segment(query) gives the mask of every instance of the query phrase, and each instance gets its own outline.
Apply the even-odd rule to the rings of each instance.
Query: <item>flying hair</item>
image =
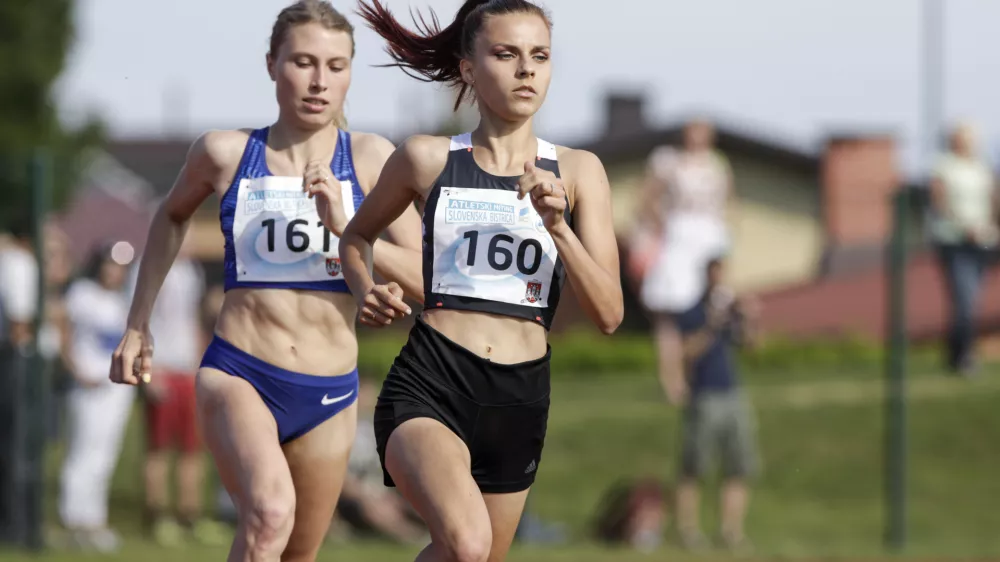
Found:
[[[538,15],[551,29],[551,19],[543,8],[526,0],[467,0],[459,9],[453,21],[442,29],[436,15],[431,9],[429,20],[419,13],[411,15],[417,31],[412,31],[403,26],[379,0],[359,0],[359,14],[371,28],[387,42],[385,50],[395,62],[384,66],[396,66],[412,77],[422,81],[445,83],[459,90],[454,108],[458,109],[464,99],[471,96],[470,85],[464,82],[460,69],[460,60],[471,56],[476,37],[481,30],[486,19],[492,16],[524,13]]]

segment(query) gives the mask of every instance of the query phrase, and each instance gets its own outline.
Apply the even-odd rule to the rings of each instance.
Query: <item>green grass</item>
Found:
[[[883,424],[880,380],[872,373],[847,373],[833,381],[812,375],[747,376],[756,407],[765,473],[755,487],[747,528],[762,558],[870,558],[882,556],[883,496]],[[672,550],[653,556],[606,550],[586,542],[588,526],[603,492],[619,479],[649,475],[672,480],[679,434],[677,410],[666,405],[653,375],[564,379],[555,380],[545,455],[528,507],[546,520],[568,523],[573,535],[572,546],[564,548],[517,548],[509,558],[512,562],[559,561],[629,561],[684,558]],[[909,557],[1000,557],[1000,511],[994,506],[1000,495],[1000,480],[996,476],[1000,461],[1000,374],[992,371],[977,381],[959,380],[924,371],[911,377],[909,411]],[[105,560],[195,561],[224,560],[225,551],[193,548],[164,552],[139,539],[141,427],[138,421],[130,427],[126,448],[116,473],[112,502],[112,522],[130,538],[123,553]],[[415,550],[374,543],[330,545],[319,560],[372,561],[411,560]],[[60,562],[87,558],[74,553],[54,553],[32,557],[0,552],[0,561]],[[706,488],[705,531],[714,532],[717,511],[710,502],[717,496]],[[50,482],[58,472],[58,451],[53,451],[49,469]]]
[[[70,553],[57,553],[38,556],[0,552],[0,562],[74,562],[81,560],[144,562],[215,562],[224,560],[228,550],[184,547],[173,550],[161,550],[139,541],[132,541],[116,556],[105,556]],[[510,562],[647,562],[665,560],[664,553],[646,554],[593,546],[576,546],[564,548],[529,548],[515,547],[506,560]],[[394,547],[375,543],[365,543],[351,546],[331,546],[322,551],[317,558],[318,562],[411,562],[420,549]],[[705,562],[709,558],[685,556],[679,553],[670,553],[668,559],[672,562],[696,561]]]
[[[754,495],[748,522],[749,533],[761,551],[776,555],[867,555],[879,552],[882,528],[883,425],[879,386],[860,382],[849,384],[815,383],[793,387],[770,384],[753,387],[765,468]],[[953,380],[927,375],[913,378],[909,416],[910,457],[909,506],[912,552],[929,555],[1000,555],[1000,511],[992,507],[1000,493],[996,471],[1000,463],[1000,410],[997,406],[1000,381],[996,375],[980,381]],[[533,497],[533,507],[547,517],[566,521],[581,530],[603,489],[595,483],[606,483],[621,477],[648,475],[667,476],[673,471],[679,436],[676,411],[662,405],[655,382],[560,384],[556,391],[545,461]],[[810,387],[815,391],[811,402],[803,399]]]
[[[789,377],[869,376],[880,371],[884,363],[884,346],[877,341],[849,334],[829,335],[808,339],[790,339],[778,336],[767,337],[756,346],[737,353],[741,366],[770,379],[783,380]],[[551,334],[550,341],[554,351],[552,359],[552,377],[573,379],[627,376],[645,376],[657,367],[657,356],[653,339],[648,333],[624,332],[607,337],[590,328]],[[361,328],[358,364],[362,376],[381,380],[407,339],[407,332],[401,329],[383,331]],[[941,351],[938,344],[919,343],[911,346],[908,353],[908,362],[910,370],[937,370],[940,365]]]

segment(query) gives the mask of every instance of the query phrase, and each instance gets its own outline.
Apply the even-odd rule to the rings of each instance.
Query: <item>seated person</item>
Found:
[[[371,381],[362,378],[359,383],[358,410],[358,426],[342,491],[338,503],[336,516],[360,533],[386,537],[401,543],[416,544],[429,540],[426,529],[419,517],[397,492],[384,486],[380,462],[376,447],[372,417],[378,390]]]

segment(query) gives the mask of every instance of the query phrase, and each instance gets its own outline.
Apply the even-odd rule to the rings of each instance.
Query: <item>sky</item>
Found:
[[[899,138],[901,163],[911,175],[926,166],[921,35],[923,0],[567,0],[543,0],[553,17],[553,80],[548,97],[535,122],[538,136],[568,146],[596,137],[604,126],[603,99],[609,91],[642,92],[647,98],[647,117],[655,124],[671,123],[692,113],[705,114],[726,126],[808,151],[818,150],[829,134],[888,133]],[[74,123],[94,112],[103,118],[115,137],[148,137],[166,134],[193,136],[209,128],[262,126],[274,121],[277,109],[264,60],[273,19],[290,0],[171,0],[163,3],[126,0],[76,0],[77,38],[56,91],[65,122]],[[977,124],[986,157],[1000,165],[1000,47],[996,41],[1000,18],[1000,0],[941,0],[946,4],[940,26],[943,33],[943,79],[939,84],[943,126],[962,118]],[[416,81],[397,69],[374,67],[388,61],[381,39],[363,25],[354,13],[356,2],[333,1],[356,25],[357,54],[346,110],[352,128],[397,137],[426,129],[449,113],[452,96],[440,86]],[[410,7],[434,9],[442,21],[450,21],[460,0],[384,0],[393,11],[406,19]]]

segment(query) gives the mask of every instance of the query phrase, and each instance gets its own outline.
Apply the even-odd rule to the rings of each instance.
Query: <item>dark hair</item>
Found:
[[[95,281],[99,280],[101,270],[105,262],[112,260],[112,252],[113,244],[109,242],[102,242],[94,247],[89,255],[85,264],[80,273],[80,276]]]
[[[606,491],[599,504],[596,516],[592,523],[593,537],[602,542],[612,544],[628,543],[633,538],[628,535],[629,526],[636,514],[644,505],[655,504],[666,510],[673,509],[670,500],[672,493],[667,484],[651,478],[638,478],[640,479],[619,481]]]
[[[411,16],[417,28],[416,32],[404,28],[379,0],[359,0],[360,15],[372,29],[387,41],[386,51],[395,62],[386,66],[397,66],[412,77],[425,81],[446,83],[460,89],[455,104],[456,111],[468,93],[469,85],[463,81],[459,64],[462,59],[471,55],[475,39],[488,16],[525,13],[538,15],[551,29],[551,20],[544,9],[526,0],[467,0],[459,9],[452,23],[442,30],[432,9],[429,23],[422,15]]]
[[[15,238],[21,240],[32,240],[35,234],[34,229],[34,221],[31,213],[16,213],[10,220],[8,228],[9,233]]]

